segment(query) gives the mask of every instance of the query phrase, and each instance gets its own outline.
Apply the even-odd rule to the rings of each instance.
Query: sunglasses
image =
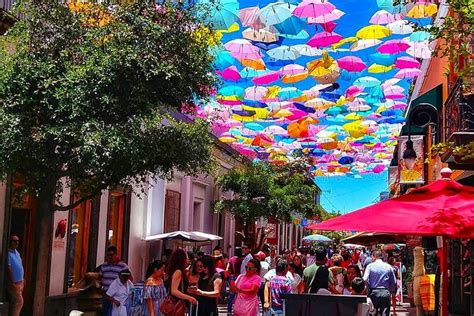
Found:
[[[257,270],[256,268],[252,267],[246,267],[244,268],[248,271]]]

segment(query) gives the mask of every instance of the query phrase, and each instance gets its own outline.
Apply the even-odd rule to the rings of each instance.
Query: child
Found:
[[[359,277],[355,277],[351,284],[352,291],[352,295],[367,295],[367,293],[365,283],[363,279]],[[365,303],[359,304],[357,314],[355,315],[359,316],[363,316],[374,315],[375,311],[372,303],[369,297],[367,297],[367,302]]]
[[[119,277],[112,282],[108,289],[106,293],[106,297],[112,304],[112,311],[111,316],[127,316],[127,309],[125,305],[127,301],[130,291],[133,287],[133,283],[129,279],[131,275],[130,271],[127,268],[119,272]]]

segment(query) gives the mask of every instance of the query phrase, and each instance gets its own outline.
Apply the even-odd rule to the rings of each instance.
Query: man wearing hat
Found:
[[[106,293],[106,297],[112,304],[112,316],[127,316],[127,310],[125,304],[128,298],[129,293],[131,288],[133,288],[133,284],[130,280],[131,274],[129,269],[125,269],[119,272],[119,277],[112,282],[109,287]]]

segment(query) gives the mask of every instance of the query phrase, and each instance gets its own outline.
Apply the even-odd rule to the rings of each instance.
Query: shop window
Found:
[[[107,231],[106,246],[116,246],[118,251],[118,255],[124,260],[126,261],[128,256],[128,241],[130,217],[130,202],[131,194],[126,192],[123,190],[110,190],[109,200],[107,222]]]
[[[179,230],[180,224],[180,215],[181,195],[180,193],[172,190],[167,190],[165,200],[165,207],[164,228],[164,232],[171,232]]]

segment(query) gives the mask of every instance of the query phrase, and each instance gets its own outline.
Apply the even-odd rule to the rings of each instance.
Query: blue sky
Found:
[[[334,177],[316,177],[315,181],[322,191],[321,198],[321,205],[328,211],[333,212],[340,211],[341,214],[345,213],[373,204],[378,201],[380,192],[387,191],[388,189],[388,172],[384,172],[379,174],[366,174],[362,175],[362,178],[355,178],[346,176]]]

